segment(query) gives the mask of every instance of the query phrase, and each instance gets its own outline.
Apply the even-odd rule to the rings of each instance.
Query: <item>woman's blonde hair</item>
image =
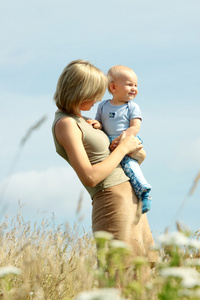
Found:
[[[74,60],[66,66],[59,78],[54,96],[54,99],[58,108],[67,112],[71,114],[77,114],[81,103],[88,100],[101,100],[106,90],[107,86],[107,77],[97,68],[87,61],[81,60]]]

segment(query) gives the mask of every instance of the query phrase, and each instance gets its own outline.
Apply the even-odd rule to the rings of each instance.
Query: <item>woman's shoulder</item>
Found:
[[[74,127],[77,127],[76,123],[77,125],[77,123],[75,119],[69,116],[62,116],[62,117],[58,119],[55,125],[56,129],[59,130],[63,130],[61,129],[65,128],[65,130],[70,129]]]
[[[55,114],[55,119],[57,124],[74,124],[78,121],[76,120],[78,117],[68,114],[63,111],[59,110],[57,110]]]
[[[57,110],[55,114],[55,118],[53,123],[53,127],[56,132],[56,134],[63,131],[63,130],[68,131],[68,129],[71,130],[76,127],[76,120],[72,117],[64,112],[59,110]]]
[[[76,120],[71,117],[65,116],[60,119],[59,119],[55,125],[55,135],[58,142],[58,143],[64,147],[68,144],[68,142],[75,138],[76,138],[76,142],[80,137],[81,139],[82,135],[81,131],[77,125]]]
[[[76,120],[70,116],[63,116],[57,121],[60,123],[71,124],[75,124],[76,122]]]

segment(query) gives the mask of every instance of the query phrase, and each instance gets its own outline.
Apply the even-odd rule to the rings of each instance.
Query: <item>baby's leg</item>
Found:
[[[151,189],[151,185],[147,182],[145,178],[137,161],[133,159],[132,160],[129,156],[125,156],[121,162],[122,168],[123,168],[125,173],[130,179],[130,181],[139,200],[142,200],[142,213],[148,212],[150,210],[151,206],[151,198],[149,195]]]

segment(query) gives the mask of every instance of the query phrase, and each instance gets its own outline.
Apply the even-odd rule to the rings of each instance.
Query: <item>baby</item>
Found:
[[[90,120],[88,121],[94,128],[103,130],[108,136],[111,142],[121,135],[124,131],[126,135],[132,134],[141,140],[138,134],[140,127],[142,118],[140,108],[136,103],[132,101],[138,95],[137,82],[137,77],[134,71],[127,67],[120,65],[115,65],[109,70],[107,75],[108,79],[108,90],[112,95],[112,99],[103,101],[99,104],[95,120]],[[148,184],[137,161],[126,155],[121,162],[122,167],[125,173],[130,179],[130,181],[139,200],[142,200],[142,213],[145,213],[149,211],[151,207],[151,198],[149,195],[151,188],[150,184]]]

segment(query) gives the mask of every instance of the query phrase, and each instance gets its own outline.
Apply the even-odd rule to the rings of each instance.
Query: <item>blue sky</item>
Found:
[[[53,102],[53,96],[58,78],[63,69],[71,60],[79,58],[88,60],[105,72],[114,64],[122,64],[130,67],[137,73],[139,94],[135,100],[141,107],[143,118],[141,132],[147,157],[141,168],[152,187],[153,205],[148,217],[154,235],[161,233],[168,227],[173,231],[176,221],[184,223],[194,231],[199,229],[200,193],[200,183],[192,196],[188,198],[181,210],[182,204],[200,169],[200,104],[199,100],[200,88],[199,80],[200,58],[200,39],[199,0],[139,1],[134,0],[70,1],[66,0],[30,1],[21,0],[15,1],[8,0],[1,3],[0,20],[0,36],[1,40],[0,59],[0,89],[1,107],[0,132],[2,144],[0,151],[1,168],[0,175],[1,217],[6,213],[12,218],[18,209],[18,200],[23,205],[22,213],[27,220],[50,218],[54,212],[56,224],[68,222],[73,225],[81,215],[85,215],[79,225],[90,231],[91,223],[91,200],[79,181],[75,173],[55,151],[51,134],[51,126],[56,108]],[[19,144],[29,128],[44,116],[48,118],[41,127],[34,131],[20,153],[12,173],[8,173],[18,150]],[[79,217],[76,213],[77,202],[82,194],[82,207]],[[86,115],[94,118],[97,105]],[[109,97],[107,92],[103,100]]]

